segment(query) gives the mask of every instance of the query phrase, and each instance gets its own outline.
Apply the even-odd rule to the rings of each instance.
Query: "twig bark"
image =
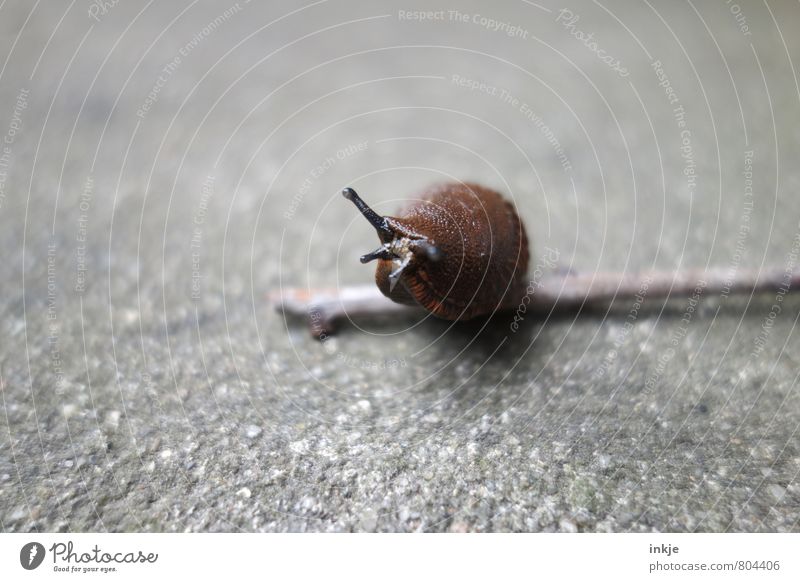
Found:
[[[537,281],[531,281],[527,288],[511,296],[505,306],[512,311],[528,295],[525,305],[527,310],[541,313],[575,311],[584,306],[607,305],[615,301],[641,297],[654,298],[677,298],[694,296],[745,294],[765,292],[784,294],[800,289],[800,273],[787,270],[741,271],[732,273],[725,271],[687,271],[676,272],[654,272],[633,274],[600,272],[592,275],[550,274]],[[373,284],[324,290],[288,289],[271,294],[268,298],[277,310],[289,316],[307,318],[312,335],[322,340],[335,330],[338,323],[350,317],[390,317],[421,313],[420,309],[397,304],[384,297]]]

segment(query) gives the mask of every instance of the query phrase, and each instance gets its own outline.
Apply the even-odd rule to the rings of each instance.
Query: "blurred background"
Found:
[[[684,298],[620,301],[610,309],[527,322],[512,334],[506,317],[487,326],[430,321],[353,322],[322,343],[267,304],[266,295],[286,287],[311,289],[370,283],[374,272],[357,258],[377,245],[376,235],[338,191],[352,185],[379,213],[390,214],[432,182],[471,179],[513,198],[532,238],[532,268],[547,249],[558,252],[558,270],[636,272],[650,270],[800,268],[800,88],[798,81],[800,6],[795,2],[527,2],[375,2],[75,1],[55,4],[9,0],[0,4],[0,347],[0,525],[4,531],[798,531],[800,515],[797,298],[780,294],[739,298],[708,294],[695,304]]]

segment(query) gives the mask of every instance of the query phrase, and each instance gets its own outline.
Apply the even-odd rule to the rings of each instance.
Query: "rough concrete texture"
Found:
[[[337,192],[352,185],[381,212],[389,213],[429,183],[452,179],[476,180],[513,196],[532,236],[534,268],[548,248],[559,257],[553,269],[598,270],[799,268],[800,119],[798,72],[800,7],[793,1],[732,5],[717,3],[530,2],[454,3],[313,2],[131,2],[59,5],[9,0],[0,10],[0,139],[5,139],[0,178],[0,377],[0,527],[12,531],[799,531],[800,493],[797,297],[779,294],[743,298],[701,293],[699,300],[646,298],[571,316],[525,321],[515,333],[509,315],[459,326],[430,320],[357,321],[323,343],[270,309],[263,298],[281,286],[322,287],[369,282],[373,271],[356,259],[377,245],[375,234]],[[418,10],[443,10],[420,20]]]

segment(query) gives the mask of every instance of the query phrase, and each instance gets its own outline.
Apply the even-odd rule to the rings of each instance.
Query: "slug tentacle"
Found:
[[[349,187],[342,190],[342,196],[353,202],[361,213],[379,233],[391,237],[392,233],[388,226],[386,218],[379,215],[362,200],[355,190]]]
[[[393,256],[387,245],[385,245],[375,250],[360,257],[360,263],[365,264],[374,260],[379,259],[390,260]]]

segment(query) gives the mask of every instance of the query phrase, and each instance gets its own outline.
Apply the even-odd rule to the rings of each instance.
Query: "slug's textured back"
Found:
[[[465,320],[518,304],[524,289],[529,259],[528,241],[524,226],[512,204],[495,191],[475,184],[447,183],[432,187],[413,200],[395,217],[386,218],[394,231],[409,236],[426,238],[442,252],[442,259],[433,261],[422,255],[405,269],[397,286],[390,290],[388,275],[392,268],[391,261],[380,261],[376,273],[376,281],[384,294],[400,303],[417,303],[438,317],[450,320]]]

